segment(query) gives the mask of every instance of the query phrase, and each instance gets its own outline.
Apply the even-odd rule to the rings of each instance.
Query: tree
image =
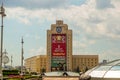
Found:
[[[65,70],[66,72],[67,69],[65,64],[67,63],[58,63],[58,68],[59,66],[60,71],[64,71]]]
[[[76,72],[80,73],[78,72],[81,72],[79,68],[79,66],[77,66],[76,71]]]
[[[41,71],[42,73],[46,72],[46,69],[42,68]]]
[[[89,70],[87,66],[86,65],[85,72]]]

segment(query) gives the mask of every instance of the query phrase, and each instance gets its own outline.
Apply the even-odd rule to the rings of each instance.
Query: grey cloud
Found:
[[[108,28],[109,32],[107,33],[112,33],[118,37],[120,38],[120,26],[115,26],[115,24],[113,28],[113,26],[109,26]],[[111,23],[111,25],[112,25],[112,24]]]
[[[95,24],[99,23],[103,21],[105,21],[97,17],[90,17],[88,20],[88,22]]]
[[[96,0],[96,6],[99,10],[100,9],[112,8],[115,7],[111,4],[111,0]]]

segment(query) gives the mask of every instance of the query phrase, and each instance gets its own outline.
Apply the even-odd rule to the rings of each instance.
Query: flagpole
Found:
[[[21,44],[22,44],[21,57],[21,75],[23,75],[23,59],[24,61],[23,55],[24,53],[23,48],[24,40],[23,42],[23,38],[22,36]]]

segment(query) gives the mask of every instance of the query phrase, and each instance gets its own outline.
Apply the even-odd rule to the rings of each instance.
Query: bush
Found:
[[[31,72],[32,75],[37,75],[37,73],[35,72]]]
[[[19,71],[17,70],[3,70],[3,76],[10,75],[19,75]]]

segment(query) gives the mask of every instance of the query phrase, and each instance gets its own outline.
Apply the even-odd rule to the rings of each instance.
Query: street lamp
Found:
[[[5,17],[6,16],[4,7],[3,6],[3,2],[2,5],[0,8],[1,21],[1,51],[0,55],[1,53],[0,58],[1,56],[0,65],[0,76],[1,80],[3,80],[2,71],[2,59],[3,47],[3,17]]]

